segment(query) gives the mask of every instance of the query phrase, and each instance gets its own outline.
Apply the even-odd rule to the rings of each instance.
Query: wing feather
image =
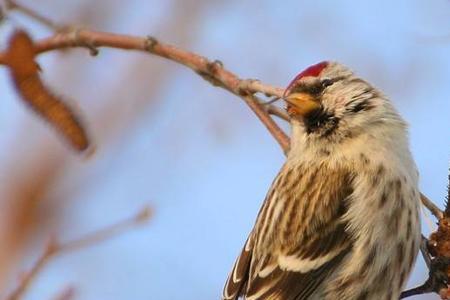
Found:
[[[330,170],[321,165],[313,167],[293,169],[285,165],[275,180],[262,207],[253,230],[230,275],[224,290],[224,300],[235,300],[242,296],[247,300],[308,300],[311,296],[316,295],[321,284],[333,272],[352,247],[352,237],[347,230],[347,224],[344,216],[347,210],[348,202],[353,192],[352,185],[353,175],[343,170]],[[277,218],[273,218],[275,209],[282,211]]]
[[[250,265],[252,254],[252,245],[251,241],[253,236],[250,234],[247,240],[245,245],[237,259],[230,274],[229,275],[223,291],[222,300],[233,300],[237,299],[242,293],[245,289],[248,277]]]

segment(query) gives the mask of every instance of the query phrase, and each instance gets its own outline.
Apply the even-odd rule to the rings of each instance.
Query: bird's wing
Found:
[[[241,253],[238,257],[224,287],[222,298],[224,300],[233,300],[237,299],[242,294],[245,289],[249,273],[250,264],[252,255],[252,234],[250,234]]]
[[[326,234],[318,234],[309,241],[302,245],[298,245],[294,248],[286,249],[280,253],[267,254],[259,261],[253,260],[252,265],[255,265],[255,270],[250,270],[250,274],[245,293],[245,299],[250,300],[262,299],[283,300],[305,300],[309,298],[326,279],[329,274],[335,269],[344,257],[350,251],[351,245],[349,236],[345,231],[345,225],[337,225],[332,227]]]
[[[291,254],[292,251],[288,251],[278,256],[267,254],[264,258],[261,263],[254,259],[252,264],[259,267],[250,273],[250,265],[252,261],[252,236],[251,233],[241,253],[237,259],[225,285],[222,298],[224,300],[233,300],[238,299],[240,295],[245,295],[245,299],[289,299],[302,300],[307,299],[317,288],[320,284],[342,259],[351,247],[348,236],[343,226],[338,226],[327,234],[316,238],[308,244],[311,248],[304,248],[299,255]],[[302,264],[309,269],[305,272],[298,270],[289,270],[293,267]],[[249,285],[249,273],[253,274]]]
[[[340,170],[328,170],[320,167],[295,171],[294,180],[288,178],[276,179],[272,188],[276,191],[269,194],[258,217],[253,234],[252,253],[247,254],[245,264],[245,268],[249,268],[246,280],[245,291],[240,290],[247,300],[306,300],[313,295],[322,282],[326,281],[329,274],[336,269],[343,258],[350,250],[352,246],[352,238],[346,229],[347,225],[344,216],[347,210],[349,198],[353,192],[352,186],[353,176],[347,172]],[[288,169],[284,174],[290,174]],[[239,269],[244,270],[239,264]]]

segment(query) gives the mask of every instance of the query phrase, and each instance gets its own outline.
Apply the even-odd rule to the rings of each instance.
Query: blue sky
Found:
[[[34,158],[39,150],[43,156],[62,156],[64,164],[59,176],[40,202],[41,210],[55,206],[58,212],[36,222],[39,229],[18,271],[35,258],[49,234],[55,231],[64,239],[73,238],[126,217],[148,202],[155,210],[155,217],[149,224],[101,244],[58,257],[42,273],[26,299],[47,299],[67,284],[75,285],[79,299],[218,299],[224,280],[249,231],[270,183],[283,162],[284,157],[274,140],[240,100],[226,92],[209,85],[189,70],[158,58],[135,53],[105,49],[94,59],[83,50],[39,56],[47,83],[79,107],[99,150],[90,160],[82,160],[67,149],[53,132],[22,105],[11,87],[5,70],[0,69],[0,83],[3,99],[0,109],[1,143],[0,158],[2,195],[7,195],[10,173],[19,178],[28,171],[27,162],[37,163]],[[341,61],[387,94],[410,125],[411,148],[421,174],[421,190],[436,202],[443,203],[450,155],[450,55],[450,1],[338,1],[203,1],[189,0],[155,1],[130,1],[100,0],[91,10],[92,2],[85,0],[73,0],[61,2],[43,1],[37,8],[56,20],[74,23],[101,30],[140,35],[152,34],[164,41],[195,51],[213,59],[220,59],[226,67],[243,77],[256,78],[283,87],[304,67],[325,59]],[[37,38],[50,34],[45,29],[16,15],[14,23],[27,26]],[[410,284],[418,284],[426,278],[420,262]],[[0,33],[5,37],[12,26],[3,24]],[[430,296],[416,299],[438,299]]]

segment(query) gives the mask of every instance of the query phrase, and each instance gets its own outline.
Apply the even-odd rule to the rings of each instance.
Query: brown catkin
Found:
[[[82,151],[88,148],[89,142],[87,135],[79,119],[68,105],[64,103],[60,97],[54,95],[43,83],[39,75],[39,65],[34,61],[35,54],[32,41],[29,35],[23,30],[19,30],[14,32],[9,41],[9,46],[7,50],[7,62],[13,83],[21,97],[35,112],[46,120],[62,134],[76,150]]]

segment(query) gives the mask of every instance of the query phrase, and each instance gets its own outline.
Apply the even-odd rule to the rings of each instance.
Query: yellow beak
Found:
[[[287,111],[289,115],[296,115],[305,116],[314,110],[320,107],[320,105],[313,96],[307,93],[294,93],[285,98],[285,100],[288,104]]]

